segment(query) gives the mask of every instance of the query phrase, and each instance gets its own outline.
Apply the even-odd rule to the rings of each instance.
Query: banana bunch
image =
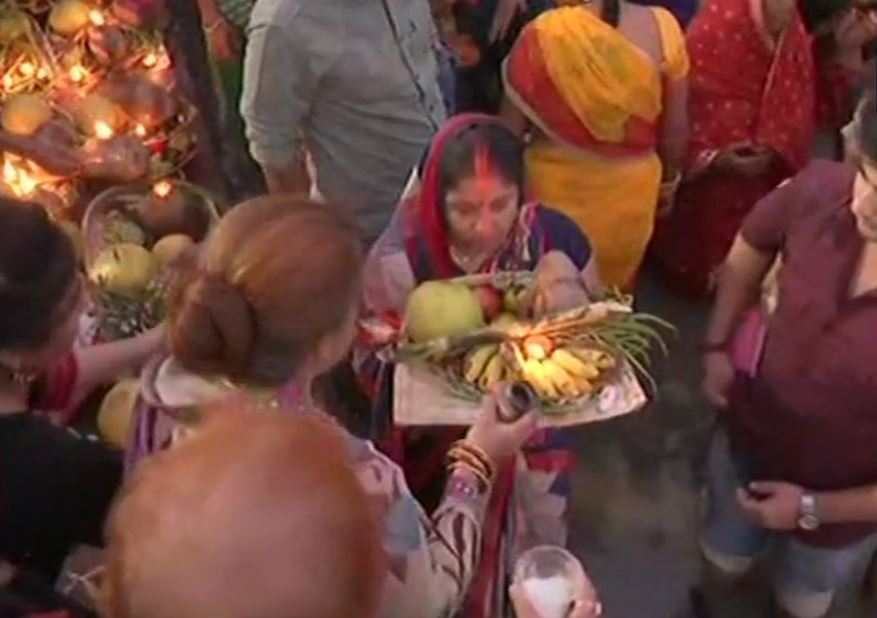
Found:
[[[602,373],[615,365],[615,359],[603,351],[577,347],[556,348],[547,358],[541,360],[527,359],[523,361],[523,376],[544,399],[565,399],[585,397],[593,392],[595,383]]]
[[[501,381],[512,379],[514,375],[514,371],[506,361],[499,344],[489,344],[474,349],[464,358],[463,376],[465,381],[477,387],[483,391],[488,391]]]
[[[474,349],[463,360],[463,377],[466,382],[485,392],[491,390],[498,382],[522,379],[528,381],[544,400],[558,400],[585,397],[593,392],[595,383],[604,372],[614,367],[616,359],[606,352],[585,347],[570,346],[557,348],[548,356],[542,359],[526,358],[520,350],[516,350],[514,355],[506,354],[500,344],[489,344]],[[517,357],[517,363],[512,357]]]

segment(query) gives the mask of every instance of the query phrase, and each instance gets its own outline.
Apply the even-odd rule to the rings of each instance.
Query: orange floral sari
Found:
[[[662,9],[652,9],[661,36],[664,60],[660,66],[618,31],[583,6],[558,8],[542,14],[525,28],[503,68],[507,98],[543,133],[528,149],[528,172],[536,199],[569,215],[583,228],[595,247],[601,275],[607,284],[622,287],[632,283],[651,235],[662,170],[656,150],[657,128],[663,112],[664,80],[684,78],[689,67],[683,37],[674,16]]]

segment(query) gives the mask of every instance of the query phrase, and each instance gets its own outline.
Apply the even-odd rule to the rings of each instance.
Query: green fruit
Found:
[[[102,251],[89,270],[89,278],[102,289],[116,295],[133,299],[141,298],[144,294],[156,273],[157,267],[156,260],[149,251],[138,245],[127,243],[123,243],[110,246]]]
[[[72,36],[90,24],[90,19],[89,14],[92,9],[90,5],[82,0],[60,0],[53,8],[49,16],[48,22],[51,28],[56,32],[64,36]]]
[[[107,393],[102,402],[97,417],[97,428],[102,439],[114,446],[122,449],[127,446],[131,422],[140,391],[140,379],[126,379],[119,382]]]
[[[429,281],[418,286],[409,297],[405,313],[406,331],[413,342],[423,342],[437,338],[454,336],[466,333],[484,326],[483,311],[477,295],[466,285],[449,281]]]
[[[143,230],[135,223],[117,212],[113,212],[108,215],[104,225],[103,239],[106,244],[111,245],[127,243],[143,246],[146,240],[146,236]]]

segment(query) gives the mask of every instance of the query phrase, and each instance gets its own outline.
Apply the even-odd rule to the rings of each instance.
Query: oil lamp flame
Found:
[[[3,167],[3,175],[4,181],[8,183],[12,183],[16,181],[18,176],[17,170],[13,164],[8,160],[5,160]]]
[[[24,170],[16,166],[8,159],[4,162],[3,169],[3,179],[10,187],[15,194],[20,197],[29,195],[33,193],[37,187],[37,182]]]
[[[34,65],[30,61],[26,61],[21,64],[19,68],[19,72],[25,77],[32,77],[36,73],[36,69]]]
[[[526,354],[527,358],[538,361],[546,360],[552,351],[552,343],[547,337],[535,335],[526,338],[523,342],[523,347]]]
[[[135,134],[139,137],[145,137],[147,133],[146,127],[145,126],[141,124],[137,124],[134,130]]]
[[[167,181],[160,181],[155,183],[153,187],[153,192],[157,197],[162,198],[166,198],[171,193],[172,189],[172,185]]]
[[[527,343],[525,348],[528,357],[535,360],[541,360],[545,359],[547,355],[546,351],[542,345],[537,342],[530,342],[532,343]]]
[[[6,90],[10,90],[14,87],[15,83],[13,78],[11,74],[6,74],[3,78],[2,82],[3,86]]]
[[[108,123],[104,121],[98,120],[95,123],[94,131],[95,129],[95,135],[98,139],[105,140],[110,139],[114,134],[114,130]]]
[[[96,26],[101,26],[105,24],[105,18],[103,14],[98,9],[94,9],[89,12],[89,19],[92,24]]]
[[[44,67],[40,67],[37,71],[36,75],[38,79],[44,79],[48,77],[48,73],[46,69]]]
[[[150,68],[156,66],[158,62],[158,58],[156,54],[152,52],[148,52],[144,57],[142,61],[143,66]]]
[[[69,74],[71,81],[77,83],[82,82],[85,78],[87,74],[86,70],[83,66],[79,65],[75,65],[70,69]]]
[[[18,184],[23,196],[30,195],[36,188],[37,184],[35,180],[28,174],[24,170],[20,170],[19,175]]]

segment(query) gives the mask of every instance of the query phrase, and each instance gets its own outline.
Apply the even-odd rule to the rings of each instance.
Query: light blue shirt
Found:
[[[265,167],[283,168],[295,160],[297,138],[302,135],[315,163],[318,190],[329,200],[351,205],[367,235],[375,239],[388,221],[411,170],[417,164],[446,114],[438,81],[437,39],[427,0],[257,0],[249,25],[241,109],[253,158]]]

